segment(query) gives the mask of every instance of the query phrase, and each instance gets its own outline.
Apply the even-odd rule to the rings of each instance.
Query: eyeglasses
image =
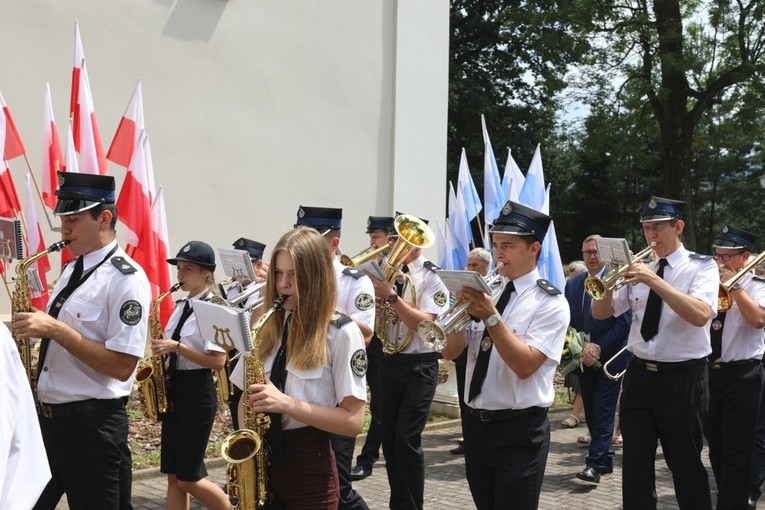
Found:
[[[743,251],[739,251],[739,252],[731,254],[727,254],[715,253],[713,255],[714,259],[720,259],[724,262],[728,262],[732,258],[737,256],[743,253]]]
[[[598,251],[596,250],[583,250],[582,252],[583,256],[587,257],[588,256],[596,256],[598,255]]]
[[[671,224],[668,222],[659,222],[653,225],[649,225],[643,224],[642,228],[644,233],[654,232],[658,233],[665,229],[665,228]]]

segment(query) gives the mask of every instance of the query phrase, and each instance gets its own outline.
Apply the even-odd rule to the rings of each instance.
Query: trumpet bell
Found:
[[[604,276],[602,279],[595,276],[588,276],[585,280],[584,284],[585,290],[593,300],[602,300],[608,291],[613,291],[618,289],[623,285],[624,277],[624,273],[632,266],[646,257],[651,257],[652,264],[657,259],[656,254],[653,249],[656,243],[652,242],[648,247],[633,256],[632,260],[627,264],[623,264],[613,271]]]

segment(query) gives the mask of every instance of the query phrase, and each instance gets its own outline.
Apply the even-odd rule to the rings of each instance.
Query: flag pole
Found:
[[[25,151],[24,158],[26,163],[37,193],[38,197],[41,202],[45,216],[50,228],[54,232],[60,232],[60,227],[54,227],[54,226],[49,216],[48,210],[45,205],[39,185],[27,154]],[[55,166],[60,167],[57,161]]]

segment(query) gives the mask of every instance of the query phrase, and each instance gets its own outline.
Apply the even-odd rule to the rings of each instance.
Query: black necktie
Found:
[[[287,346],[289,334],[289,328],[292,316],[290,313],[285,323],[282,334],[281,344],[275,356],[270,375],[270,380],[280,391],[284,392],[287,375]],[[270,448],[270,459],[272,464],[276,464],[281,460],[283,449],[282,426],[282,414],[278,413],[269,413],[271,420],[270,426],[266,432],[266,442]]]
[[[468,402],[471,402],[475,397],[481,393],[483,383],[487,374],[490,356],[493,346],[488,328],[486,328],[483,335],[470,384]],[[506,285],[497,303],[497,309],[500,315],[503,313],[511,295],[516,290],[512,281]]]
[[[180,341],[181,337],[181,331],[185,323],[193,312],[189,300],[186,300],[184,307],[178,322],[171,336],[172,340]],[[177,350],[168,355],[168,362],[167,377],[169,378],[177,368],[178,358]]]
[[[719,312],[715,320],[713,320],[710,335],[712,352],[708,358],[709,360],[714,362],[721,358],[722,348],[722,336],[727,312]],[[719,327],[715,327],[718,325],[719,323]]]
[[[402,277],[394,282],[396,290],[398,296],[401,297],[403,294],[404,286],[406,279]],[[409,273],[409,269],[406,264],[402,266],[401,271],[402,273],[407,274]]]
[[[641,334],[646,342],[654,338],[658,332],[658,327],[661,315],[663,301],[656,292],[652,289],[649,293],[641,327]],[[659,268],[656,274],[658,277],[663,279],[665,266],[669,263],[665,258],[661,258],[659,262]]]

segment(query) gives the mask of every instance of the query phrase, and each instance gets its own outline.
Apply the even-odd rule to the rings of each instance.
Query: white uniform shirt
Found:
[[[226,296],[226,300],[231,301],[244,292],[253,287],[259,285],[257,282],[253,281],[246,285],[243,289],[240,283],[236,283],[227,289]],[[248,308],[255,304],[261,295],[261,290],[253,294],[247,298],[243,304],[243,308]]]
[[[181,342],[188,347],[207,353],[216,352],[226,352],[222,348],[213,342],[208,341],[202,338],[195,315],[193,311],[184,324],[181,329]],[[179,300],[176,305],[168,322],[163,336],[168,339],[171,338],[180,318],[185,306],[186,300]],[[182,355],[178,356],[177,370],[187,370],[202,369],[206,368],[190,360]],[[212,293],[206,290],[199,294],[190,298],[192,311],[195,300],[207,300]]]
[[[10,333],[5,325],[0,323],[0,509],[32,509],[51,476],[30,386],[17,349]]]
[[[682,246],[667,257],[668,264],[664,269],[663,279],[678,291],[687,294],[708,304],[711,308],[710,316],[704,326],[696,327],[680,317],[672,308],[663,302],[658,332],[655,338],[647,342],[643,338],[640,332],[650,288],[645,284],[626,285],[614,293],[613,300],[614,316],[618,316],[632,308],[633,318],[628,341],[629,349],[640,359],[663,362],[677,362],[703,358],[711,353],[710,334],[710,323],[716,313],[719,282],[719,272],[716,264],[711,257],[691,258],[691,253]],[[657,271],[659,266],[658,261],[652,270]]]
[[[722,337],[722,352],[721,361],[726,362],[738,360],[761,359],[765,350],[765,329],[754,329],[742,316],[737,302],[733,299],[733,303],[726,315]],[[739,282],[744,290],[761,308],[765,308],[765,281],[748,274],[742,278]],[[714,327],[714,320],[711,326]]]
[[[425,267],[426,258],[421,256],[408,264],[409,275],[415,287],[417,309],[423,312],[435,314],[437,316],[446,310],[449,300],[449,292],[447,288],[434,271]],[[406,349],[400,352],[407,354],[430,353],[435,352],[423,343],[415,329],[413,333],[412,341]],[[390,335],[394,334],[398,326],[400,326],[398,340],[400,345],[410,330],[403,322],[399,322],[395,325],[389,324],[386,330],[386,336],[390,341]],[[406,285],[403,294],[400,298],[411,304],[412,300],[411,286]]]
[[[374,330],[375,314],[375,300],[374,288],[369,277],[363,274],[357,278],[355,274],[360,273],[359,269],[345,267],[335,257],[333,264],[337,282],[337,297],[336,310],[347,315]],[[347,268],[349,272],[356,272],[353,274],[343,273]]]
[[[78,287],[65,302],[58,316],[58,320],[64,322],[90,340],[103,343],[108,350],[130,354],[139,358],[143,358],[147,336],[147,325],[151,295],[148,280],[143,270],[119,247],[111,257],[121,257],[137,271],[126,275],[109,260],[100,265],[87,280]],[[53,339],[49,344],[43,369],[38,376],[38,396],[41,402],[49,404],[59,404],[94,398],[99,399],[111,399],[130,395],[135,374],[123,382],[94,370],[71,354]],[[105,247],[85,255],[83,261],[83,275],[101,261],[117,245],[115,240]],[[51,296],[55,296],[67,285],[75,264],[70,262],[64,270]]]
[[[325,364],[309,370],[298,370],[290,364],[287,365],[287,375],[284,393],[298,400],[325,407],[336,407],[346,396],[352,396],[362,401],[366,401],[366,381],[365,376],[354,371],[354,361],[358,361],[362,355],[366,360],[364,340],[360,330],[355,323],[351,322],[338,328],[331,323],[328,330],[329,361]],[[280,344],[277,344],[263,361],[265,375],[270,378],[272,366]],[[243,363],[239,362],[231,373],[231,381],[241,389],[243,385]],[[282,425],[283,430],[302,428],[308,425],[283,414]]]
[[[570,313],[568,303],[562,294],[551,295],[536,282],[540,279],[539,272],[535,269],[529,273],[514,280],[515,289],[501,317],[512,332],[521,340],[543,353],[547,358],[539,369],[528,378],[522,379],[503,361],[496,348],[492,347],[487,374],[480,394],[468,405],[473,408],[487,410],[523,409],[535,406],[548,407],[552,405],[554,397],[553,380],[562,352],[567,328],[570,321]],[[471,322],[465,332],[468,352],[466,370],[464,397],[467,403],[471,382],[485,327],[483,322]],[[498,293],[494,298],[495,305],[502,293]]]

